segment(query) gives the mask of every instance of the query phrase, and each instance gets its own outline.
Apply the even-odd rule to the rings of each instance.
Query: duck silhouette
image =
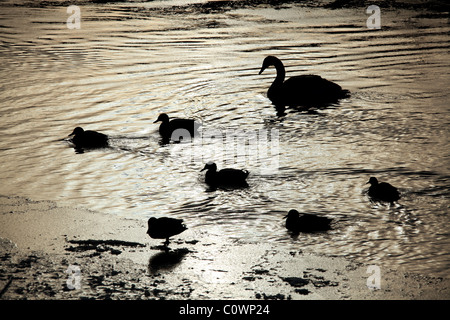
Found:
[[[108,146],[108,136],[104,134],[95,131],[87,130],[86,131],[80,127],[76,127],[73,131],[69,136],[70,137],[69,141],[78,149],[87,148],[102,148]]]
[[[295,233],[303,232],[307,232],[324,231],[331,229],[330,224],[332,220],[326,217],[322,217],[311,214],[300,214],[297,210],[292,209],[288,213],[284,218],[286,218],[286,222],[285,225],[287,229]]]
[[[207,170],[205,176],[205,181],[209,186],[214,187],[248,187],[246,179],[249,174],[250,173],[246,170],[227,168],[217,171],[217,165],[213,162],[208,162],[201,171]]]
[[[388,202],[392,203],[400,199],[400,194],[397,188],[386,182],[379,183],[376,177],[371,177],[367,183],[371,185],[368,190],[368,194],[371,199],[375,201],[381,201]]]
[[[314,106],[321,106],[338,101],[338,100],[349,96],[349,91],[343,89],[337,84],[321,77],[317,75],[302,75],[292,77],[285,81],[285,68],[281,60],[274,56],[267,56],[264,60],[259,75],[267,68],[271,66],[275,66],[277,74],[275,79],[267,92],[267,96],[278,109],[283,109],[287,106],[292,107],[304,107],[308,108]]]
[[[183,219],[177,219],[165,217],[158,218],[152,217],[148,221],[148,228],[147,233],[151,238],[156,239],[167,239],[164,243],[165,247],[169,244],[169,238],[173,236],[181,233],[188,229],[183,223]]]
[[[197,130],[201,125],[201,124],[192,119],[175,119],[169,120],[169,116],[165,113],[161,113],[158,117],[153,123],[162,122],[159,128],[159,132],[164,141],[167,142],[171,140],[176,141],[191,139],[199,134]]]

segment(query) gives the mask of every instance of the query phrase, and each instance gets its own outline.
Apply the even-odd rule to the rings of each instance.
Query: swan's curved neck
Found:
[[[280,60],[276,60],[273,64],[276,69],[277,73],[276,79],[274,80],[273,85],[276,84],[281,84],[284,82],[285,76],[285,68],[283,64]]]

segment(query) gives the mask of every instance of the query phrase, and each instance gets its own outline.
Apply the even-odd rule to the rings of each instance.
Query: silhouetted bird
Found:
[[[289,230],[296,233],[300,232],[304,232],[325,231],[331,229],[330,224],[332,220],[326,217],[322,217],[311,214],[301,214],[295,209],[289,211],[287,215],[285,216],[286,220],[285,226]]]
[[[267,68],[271,66],[275,66],[277,72],[277,76],[268,90],[267,95],[274,105],[278,108],[301,106],[309,107],[314,106],[319,106],[330,103],[335,102],[339,99],[349,96],[349,91],[343,89],[337,84],[327,80],[317,75],[304,75],[292,77],[285,81],[285,68],[281,60],[273,56],[268,56],[264,59],[262,67],[259,73],[260,74]]]
[[[188,228],[183,224],[183,220],[181,219],[167,218],[169,217],[155,218],[153,217],[148,220],[148,228],[147,233],[151,238],[158,239],[167,239],[164,243],[166,247],[169,243],[169,239],[170,237],[181,233]]]
[[[207,170],[205,177],[205,182],[209,185],[213,187],[247,187],[248,185],[246,179],[249,174],[250,173],[246,170],[227,168],[217,171],[217,165],[212,162],[208,162],[201,171]]]
[[[73,143],[76,148],[100,148],[108,146],[108,136],[104,134],[94,131],[84,130],[80,127],[76,127],[73,131],[68,137],[72,137],[68,140]]]
[[[390,184],[385,182],[378,183],[377,178],[371,177],[367,183],[370,183],[371,185],[369,188],[368,193],[369,197],[376,201],[383,201],[392,203],[400,199],[400,194],[396,188]]]
[[[201,125],[201,124],[192,119],[175,119],[169,120],[169,116],[162,112],[154,122],[155,123],[160,121],[162,122],[159,128],[159,132],[164,141],[169,141],[171,140],[176,141],[182,140],[180,138],[184,139],[191,139],[198,134],[198,129]]]

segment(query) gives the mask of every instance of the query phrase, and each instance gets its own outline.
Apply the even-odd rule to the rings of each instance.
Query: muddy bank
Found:
[[[286,252],[278,249],[276,243],[249,243],[242,241],[224,244],[206,231],[187,231],[172,240],[169,251],[164,249],[159,241],[148,238],[145,234],[146,221],[126,219],[81,209],[66,208],[51,202],[1,196],[0,201],[0,282],[1,298],[6,300],[27,299],[192,299],[206,300],[217,299],[284,300],[320,299],[450,299],[449,282],[448,278],[435,278],[383,268],[379,270],[379,281],[368,281],[369,276],[376,274],[365,265],[345,258],[313,254],[302,250]],[[379,288],[369,288],[368,284]]]

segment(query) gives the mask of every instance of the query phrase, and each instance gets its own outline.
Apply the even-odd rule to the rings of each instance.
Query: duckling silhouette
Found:
[[[164,141],[167,142],[171,140],[175,141],[179,141],[182,139],[191,139],[199,134],[197,130],[201,125],[201,124],[192,119],[175,119],[169,120],[169,116],[165,113],[161,113],[158,117],[153,123],[162,122],[159,128],[159,132]]]
[[[277,76],[268,90],[267,95],[277,109],[283,109],[287,106],[292,107],[304,107],[308,108],[314,106],[321,106],[336,102],[340,99],[349,96],[349,91],[343,89],[337,84],[321,77],[317,75],[302,75],[292,77],[285,81],[285,68],[281,60],[274,56],[267,56],[264,60],[259,75],[267,68],[271,66],[275,66],[277,72]]]
[[[157,218],[151,217],[148,221],[148,228],[147,233],[151,238],[158,239],[167,239],[164,243],[166,247],[169,243],[169,238],[173,236],[181,233],[188,229],[183,223],[183,219],[177,219],[165,217]]]
[[[86,131],[80,127],[76,127],[73,131],[68,137],[72,137],[68,140],[77,148],[81,149],[82,148],[102,148],[108,146],[108,136],[104,134],[95,131],[87,130]]]
[[[213,162],[208,162],[201,171],[207,170],[205,177],[205,182],[212,187],[248,187],[246,179],[249,174],[248,170],[243,170],[237,169],[227,168],[217,171],[217,165]]]
[[[381,201],[388,202],[392,203],[400,199],[400,194],[397,189],[397,188],[386,182],[379,183],[376,177],[371,177],[367,183],[371,185],[368,190],[368,194],[371,199],[375,201]]]
[[[311,214],[300,214],[297,210],[292,209],[288,213],[284,218],[286,218],[286,222],[285,225],[287,229],[295,233],[303,232],[307,232],[324,231],[331,229],[330,224],[332,220],[326,217],[322,217]]]

